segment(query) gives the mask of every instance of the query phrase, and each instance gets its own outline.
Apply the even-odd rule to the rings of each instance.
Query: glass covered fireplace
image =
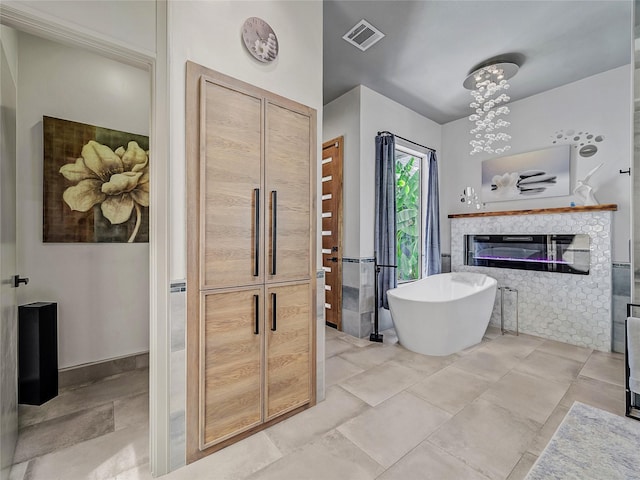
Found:
[[[590,237],[586,234],[538,234],[532,235],[502,234],[500,235],[465,235],[465,265],[529,270],[575,274],[588,275],[590,267]]]

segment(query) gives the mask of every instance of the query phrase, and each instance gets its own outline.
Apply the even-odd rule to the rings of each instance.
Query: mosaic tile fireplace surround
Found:
[[[612,210],[616,209],[615,205],[593,207],[583,207],[516,212],[504,212],[451,215],[451,271],[474,271],[484,273],[497,279],[499,286],[510,287],[518,291],[519,332],[608,352],[612,346],[612,296],[611,230]],[[590,238],[590,267],[588,275],[574,275],[556,272],[535,271],[464,265],[464,235],[495,235],[499,234],[587,234]],[[505,329],[515,329],[515,295],[505,292],[504,303]],[[491,324],[499,327],[501,318],[500,297],[498,293],[492,315]]]

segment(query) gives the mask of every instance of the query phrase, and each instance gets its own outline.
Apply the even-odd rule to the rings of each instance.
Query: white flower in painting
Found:
[[[134,241],[141,222],[141,207],[149,207],[149,185],[148,154],[134,141],[129,142],[126,151],[122,146],[115,150],[92,140],[83,146],[80,158],[74,163],[67,164],[61,167],[60,173],[68,180],[76,184],[64,190],[63,199],[72,210],[85,212],[100,203],[102,214],[113,224],[120,224],[129,220],[135,208],[138,221],[128,242]]]

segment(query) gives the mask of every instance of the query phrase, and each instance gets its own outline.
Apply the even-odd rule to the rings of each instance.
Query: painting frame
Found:
[[[492,202],[511,201],[566,196],[571,195],[571,145],[560,145],[532,151],[498,157],[484,160],[481,167],[482,177],[481,191],[483,202],[488,203]]]
[[[43,117],[43,243],[149,243],[149,136],[46,116]]]

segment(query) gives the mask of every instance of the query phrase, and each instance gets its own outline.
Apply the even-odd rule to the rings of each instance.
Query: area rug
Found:
[[[640,422],[613,414],[581,403],[575,402],[525,479],[530,480],[570,479],[575,480],[621,480],[640,479]]]

